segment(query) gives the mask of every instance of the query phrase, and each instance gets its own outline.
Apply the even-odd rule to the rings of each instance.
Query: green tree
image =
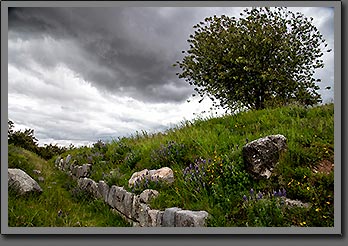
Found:
[[[193,27],[195,30],[188,40],[190,47],[181,61],[177,61],[173,66],[179,65],[181,72],[177,74],[180,78],[184,78],[189,84],[194,85],[197,92],[202,98],[199,102],[206,96],[212,99],[214,106],[232,110],[239,109],[262,109],[273,103],[284,105],[294,101],[303,105],[313,105],[321,102],[321,96],[317,92],[319,86],[315,83],[321,80],[313,78],[315,69],[324,67],[324,63],[320,58],[323,54],[323,49],[328,46],[319,31],[312,23],[313,18],[309,19],[300,13],[294,13],[284,8],[266,8],[245,9],[241,14],[240,18],[223,16],[209,17]]]
[[[34,135],[34,130],[32,129],[25,129],[23,133],[23,131],[15,131],[13,130],[14,126],[14,123],[10,120],[8,120],[8,144],[13,144],[38,154],[38,145],[37,140]]]

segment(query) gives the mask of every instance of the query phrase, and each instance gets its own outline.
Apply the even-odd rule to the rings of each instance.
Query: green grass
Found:
[[[194,210],[205,210],[210,214],[208,226],[306,226],[325,227],[334,225],[334,188],[334,173],[327,174],[313,173],[312,169],[322,161],[334,162],[334,105],[330,104],[312,108],[293,106],[244,112],[236,115],[226,115],[222,117],[205,119],[199,118],[193,121],[187,121],[165,132],[155,134],[137,133],[130,137],[117,139],[105,145],[96,145],[90,148],[84,147],[68,151],[63,156],[70,154],[78,164],[93,163],[91,178],[97,181],[103,179],[110,185],[114,184],[139,194],[146,187],[128,188],[128,180],[133,172],[146,168],[153,169],[168,166],[174,170],[175,182],[171,185],[151,183],[147,187],[157,189],[161,194],[150,203],[152,208],[162,209],[174,206]],[[255,181],[246,170],[242,156],[242,149],[247,139],[250,141],[273,134],[282,134],[287,138],[288,150],[282,157],[270,179]],[[251,187],[257,192],[269,193],[285,188],[289,198],[313,204],[309,209],[285,207],[278,198],[272,197],[245,202],[242,197],[249,194]],[[192,176],[184,175],[184,170],[191,165],[203,165],[205,169]]]
[[[21,148],[9,145],[9,168],[19,168],[23,170],[36,180],[40,176],[44,177],[45,181],[38,184],[43,188],[43,193],[39,195],[27,195],[23,197],[16,195],[14,191],[9,190],[8,205],[8,227],[50,227],[108,227],[108,226],[119,227],[130,226],[121,218],[112,212],[106,204],[99,200],[93,199],[76,188],[76,182],[62,172],[55,169],[52,162],[47,162],[39,157],[35,154]],[[35,169],[40,170],[42,174],[38,175],[32,171]],[[61,215],[58,214],[61,209]]]

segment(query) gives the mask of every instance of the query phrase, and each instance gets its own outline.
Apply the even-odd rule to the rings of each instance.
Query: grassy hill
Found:
[[[210,215],[207,226],[334,226],[334,177],[332,167],[334,160],[334,104],[310,108],[293,106],[240,113],[236,115],[227,115],[219,118],[197,119],[193,121],[187,121],[165,132],[155,134],[137,133],[130,137],[117,139],[107,144],[99,142],[92,147],[83,147],[70,150],[62,155],[66,157],[69,153],[78,164],[93,163],[91,178],[97,181],[103,179],[110,185],[123,186],[130,191],[139,193],[146,188],[153,188],[160,192],[160,196],[151,202],[151,208],[163,209],[174,206],[194,210],[206,210]],[[40,169],[47,178],[43,185],[44,193],[39,197],[40,203],[31,198],[24,199],[9,195],[9,215],[10,225],[19,226],[122,226],[126,225],[121,219],[109,212],[105,205],[96,200],[85,202],[89,198],[84,194],[76,194],[75,182],[61,172],[54,169],[53,160],[46,163],[31,153],[9,146],[9,166],[19,166],[35,177],[29,170]],[[272,134],[282,134],[287,138],[288,150],[282,157],[270,179],[255,181],[245,169],[242,154],[242,148],[247,142]],[[175,181],[171,186],[150,182],[134,189],[128,188],[128,180],[133,172],[145,169],[156,169],[165,166],[171,167],[174,171]],[[300,200],[311,204],[311,208],[286,207],[278,197],[270,194],[284,188],[288,198]],[[57,218],[57,211],[64,208],[67,216]],[[263,192],[263,198],[259,200],[254,197],[258,192]],[[26,208],[34,206],[32,210],[39,212],[32,214]],[[25,165],[17,161],[21,158],[26,159]],[[244,195],[255,199],[243,200]],[[196,167],[205,166],[204,170]],[[51,182],[56,182],[54,189]],[[45,222],[45,216],[50,219]]]

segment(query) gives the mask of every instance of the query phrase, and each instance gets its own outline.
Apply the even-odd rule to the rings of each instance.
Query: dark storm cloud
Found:
[[[154,8],[92,8],[20,8],[9,10],[9,22],[10,38],[14,39],[19,38],[34,43],[40,39],[52,38],[62,50],[57,50],[54,46],[44,52],[42,46],[34,46],[28,51],[33,59],[45,67],[53,67],[62,62],[99,88],[104,90],[131,96],[146,101],[182,101],[191,93],[192,89],[175,75],[177,71],[171,65],[181,58],[181,50],[187,47],[186,40],[195,21],[192,21],[194,11],[187,9],[180,11],[172,11],[171,15],[160,13],[164,9]],[[24,66],[26,61],[18,53],[9,57],[9,61]]]

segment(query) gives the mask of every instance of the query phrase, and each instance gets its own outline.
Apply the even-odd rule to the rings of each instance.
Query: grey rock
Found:
[[[92,195],[96,198],[102,198],[102,196],[99,192],[98,187],[95,181],[91,179],[87,178],[80,178],[78,181],[78,185],[80,189],[84,190]]]
[[[82,166],[74,165],[71,170],[72,175],[76,177],[77,178],[79,178],[88,177],[90,173],[91,167],[93,165],[89,164],[83,164]]]
[[[148,177],[148,170],[146,169],[143,170],[138,172],[133,173],[131,177],[128,182],[129,187],[131,187],[135,185],[135,183],[140,183]]]
[[[63,167],[64,170],[69,170],[71,165],[71,155],[69,154],[66,158],[64,162],[64,166]]]
[[[127,191],[122,187],[120,187],[116,186],[116,190],[114,200],[115,208],[123,214],[125,214],[124,204],[123,204],[125,197]]]
[[[285,151],[287,148],[286,138],[282,135],[272,135],[266,137],[255,140],[247,144],[243,148],[243,157],[249,171],[255,179],[264,178],[268,178],[270,177],[275,166],[278,164],[281,153]]]
[[[292,200],[288,198],[285,198],[284,200],[286,205],[292,207],[296,207],[294,206],[298,207],[309,208],[311,207],[311,204],[307,203],[304,203],[298,200]]]
[[[124,195],[124,197],[121,208],[123,209],[123,211],[119,210],[122,212],[129,218],[131,218],[132,214],[134,194],[126,191]]]
[[[153,181],[164,181],[168,183],[173,183],[174,181],[174,174],[172,169],[168,167],[162,167],[162,168],[155,170],[150,170],[149,173],[149,179]]]
[[[150,209],[150,208],[147,204],[141,203],[140,204],[140,210],[138,212],[139,216],[138,221],[141,227],[145,227],[148,226],[148,219],[149,215],[148,212]]]
[[[147,226],[150,227],[161,227],[162,223],[163,211],[157,210],[153,210],[151,209],[147,211],[148,216],[147,221]]]
[[[123,187],[114,186],[114,184],[110,189],[108,197],[108,203],[109,205],[117,210],[124,215],[129,218],[132,218],[133,210],[132,212],[133,206],[134,193],[127,192]]]
[[[71,158],[72,158],[70,154],[67,155],[69,156],[67,156],[65,161],[68,165],[70,162]]]
[[[112,208],[116,208],[115,200],[116,194],[116,187],[118,186],[112,185],[110,188],[108,195],[108,197],[107,201],[108,205],[112,207]]]
[[[63,170],[64,164],[64,159],[60,159],[60,161],[58,165],[58,168],[61,170]]]
[[[182,210],[180,211],[176,211],[175,216],[175,226],[178,227],[205,227],[206,225],[206,220],[208,216],[208,213],[205,211],[194,211],[186,210]]]
[[[152,199],[156,198],[159,194],[159,192],[155,190],[151,189],[147,189],[143,191],[139,196],[141,202],[146,203],[147,203]]]
[[[9,188],[13,188],[18,194],[23,195],[29,193],[38,193],[38,194],[42,193],[42,189],[37,182],[21,169],[8,169],[8,186]]]
[[[173,207],[172,208],[168,208],[164,210],[162,221],[162,226],[165,227],[174,227],[176,223],[175,222],[175,213],[178,211],[182,210],[181,208]]]
[[[144,181],[145,179],[150,180],[155,182],[157,181],[166,182],[170,184],[174,182],[174,174],[172,169],[168,167],[164,167],[156,170],[149,170],[145,169],[141,171],[133,173],[131,177],[128,182],[129,187],[133,187],[136,183],[140,183]]]
[[[132,212],[131,216],[135,221],[139,221],[141,209],[141,202],[139,196],[137,196],[135,195],[133,199],[132,208]]]
[[[98,186],[98,190],[102,197],[105,202],[107,203],[108,199],[108,194],[110,189],[106,182],[101,180],[100,182],[99,180]]]
[[[60,162],[61,158],[62,157],[58,156],[55,161],[55,165],[57,168]]]
[[[44,182],[45,181],[44,177],[40,176],[39,178],[38,176],[38,181],[40,182]]]

